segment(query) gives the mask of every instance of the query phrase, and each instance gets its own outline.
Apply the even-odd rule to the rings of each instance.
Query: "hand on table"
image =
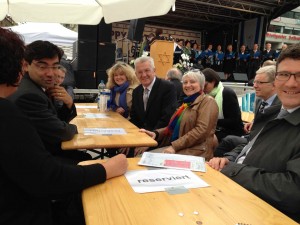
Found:
[[[156,134],[155,133],[144,129],[140,129],[139,132],[141,132],[145,133],[149,136],[154,139],[156,138]]]
[[[175,154],[175,151],[173,147],[171,146],[169,147],[165,149],[164,149],[163,153]]]
[[[124,154],[120,154],[111,158],[102,164],[104,167],[106,171],[106,175],[107,179],[122,175],[127,171],[128,166],[128,162],[126,157]]]
[[[230,161],[226,158],[223,158],[215,157],[211,159],[210,159],[208,163],[207,164],[211,167],[216,170],[220,170],[219,171],[223,169],[229,162]]]
[[[136,147],[134,150],[134,157],[138,155],[142,154],[150,148],[148,147]]]
[[[125,111],[122,107],[118,107],[116,110],[116,112],[122,115],[123,115]]]

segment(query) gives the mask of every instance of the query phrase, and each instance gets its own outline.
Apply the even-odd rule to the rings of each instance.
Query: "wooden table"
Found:
[[[188,193],[183,194],[171,195],[165,192],[159,192],[140,194],[134,192],[124,176],[122,176],[108,180],[103,184],[94,186],[84,190],[82,195],[85,217],[87,225],[116,225],[120,224],[125,225],[197,225],[201,224],[206,225],[235,225],[238,223],[242,223],[254,225],[294,225],[298,224],[288,217],[242,187],[221,173],[207,166],[207,172],[203,173],[197,172],[197,174],[212,187],[204,188],[190,189]],[[129,159],[129,170],[145,169],[147,167],[137,166],[138,158]],[[183,212],[183,216],[178,215]],[[200,214],[193,214],[197,212]]]
[[[85,118],[83,114],[86,113],[100,113],[96,108],[77,108],[77,112],[78,116],[71,121],[70,123],[77,125],[78,132],[72,140],[68,141],[62,142],[62,149],[66,150],[83,149],[108,148],[131,147],[140,147],[145,146],[149,147],[156,146],[157,142],[144,133],[139,132],[139,128],[138,128],[118,113],[114,112],[109,112],[105,113],[109,118]],[[83,128],[122,128],[126,131],[126,135],[112,135],[108,136],[102,135],[84,135]],[[80,103],[75,106],[96,106],[96,103]]]

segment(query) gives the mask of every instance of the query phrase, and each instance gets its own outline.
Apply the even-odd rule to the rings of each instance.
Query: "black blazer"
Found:
[[[176,93],[174,85],[170,82],[156,77],[155,82],[150,93],[146,111],[144,111],[143,97],[143,93],[144,89],[142,85],[139,86],[133,90],[132,99],[132,107],[130,115],[131,119],[130,121],[138,127],[143,128],[148,130],[152,130],[162,128],[168,125],[170,119],[176,108],[177,101],[176,100]]]
[[[277,96],[276,96],[272,103],[269,107],[265,109],[263,113],[260,113],[259,110],[260,106],[262,102],[262,99],[258,98],[256,101],[255,106],[255,116],[251,130],[250,135],[250,140],[254,137],[255,137],[258,132],[262,129],[267,122],[271,120],[276,118],[280,111],[282,106],[281,102]]]
[[[66,197],[71,193],[79,193],[79,191],[96,184],[103,183],[106,179],[106,173],[104,168],[101,164],[86,166],[67,166],[54,158],[45,148],[40,138],[32,124],[32,120],[30,120],[14,105],[10,101],[0,98],[0,131],[1,135],[0,150],[1,155],[0,166],[0,207],[1,211],[0,215],[0,224],[19,225],[53,225],[53,212],[51,212],[51,200],[55,196]]]
[[[223,106],[223,111],[224,119],[218,119],[217,126],[217,127],[221,127],[226,134],[227,135],[233,135],[240,136],[244,134],[243,125],[243,123],[241,117],[241,112],[236,94],[235,93],[231,88],[225,87],[224,86],[223,93],[223,103],[222,108]]]
[[[182,82],[177,79],[171,79],[170,82],[173,83],[174,86],[176,91],[177,103],[177,107],[180,107],[182,105],[184,97],[186,97],[186,96],[183,91],[183,86]]]
[[[61,150],[61,142],[66,141],[72,139],[77,132],[77,126],[67,123],[77,115],[75,106],[72,107],[71,110],[66,107],[61,108],[60,112],[56,112],[55,107],[42,88],[31,80],[28,74],[25,75],[20,84],[17,91],[12,95],[8,99],[12,100],[20,109],[24,114],[28,116],[37,130],[40,136],[43,141],[45,146],[48,151],[55,155]]]

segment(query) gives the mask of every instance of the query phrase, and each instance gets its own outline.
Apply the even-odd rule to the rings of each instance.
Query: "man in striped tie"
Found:
[[[255,138],[255,140],[246,145],[244,149],[236,148],[233,151],[226,153],[224,158],[213,158],[207,163],[213,168],[219,170],[224,174],[281,211],[299,222],[300,218],[300,141],[300,43],[290,46],[284,51],[279,56],[276,67],[276,73],[274,85],[278,96],[282,103],[282,107],[285,114],[282,118],[280,113],[278,117],[266,123]],[[246,154],[239,154],[242,152]]]
[[[259,69],[256,73],[254,81],[254,86],[256,97],[255,108],[254,112],[255,116],[254,121],[244,124],[244,130],[247,135],[241,137],[239,136],[229,135],[222,140],[222,141],[217,147],[214,152],[214,156],[219,157],[230,151],[236,147],[241,144],[246,145],[263,127],[268,121],[274,119],[278,114],[281,108],[281,103],[275,91],[275,87],[274,85],[276,68],[274,64],[271,66],[266,66]]]

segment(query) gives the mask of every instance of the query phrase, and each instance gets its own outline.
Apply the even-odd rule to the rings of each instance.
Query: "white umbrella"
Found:
[[[99,24],[103,16],[106,23],[109,23],[128,20],[161,15],[166,14],[175,3],[175,0],[0,0],[0,21],[4,19],[6,15],[10,15],[15,22],[44,22],[57,23],[80,24],[85,24],[94,25]]]

